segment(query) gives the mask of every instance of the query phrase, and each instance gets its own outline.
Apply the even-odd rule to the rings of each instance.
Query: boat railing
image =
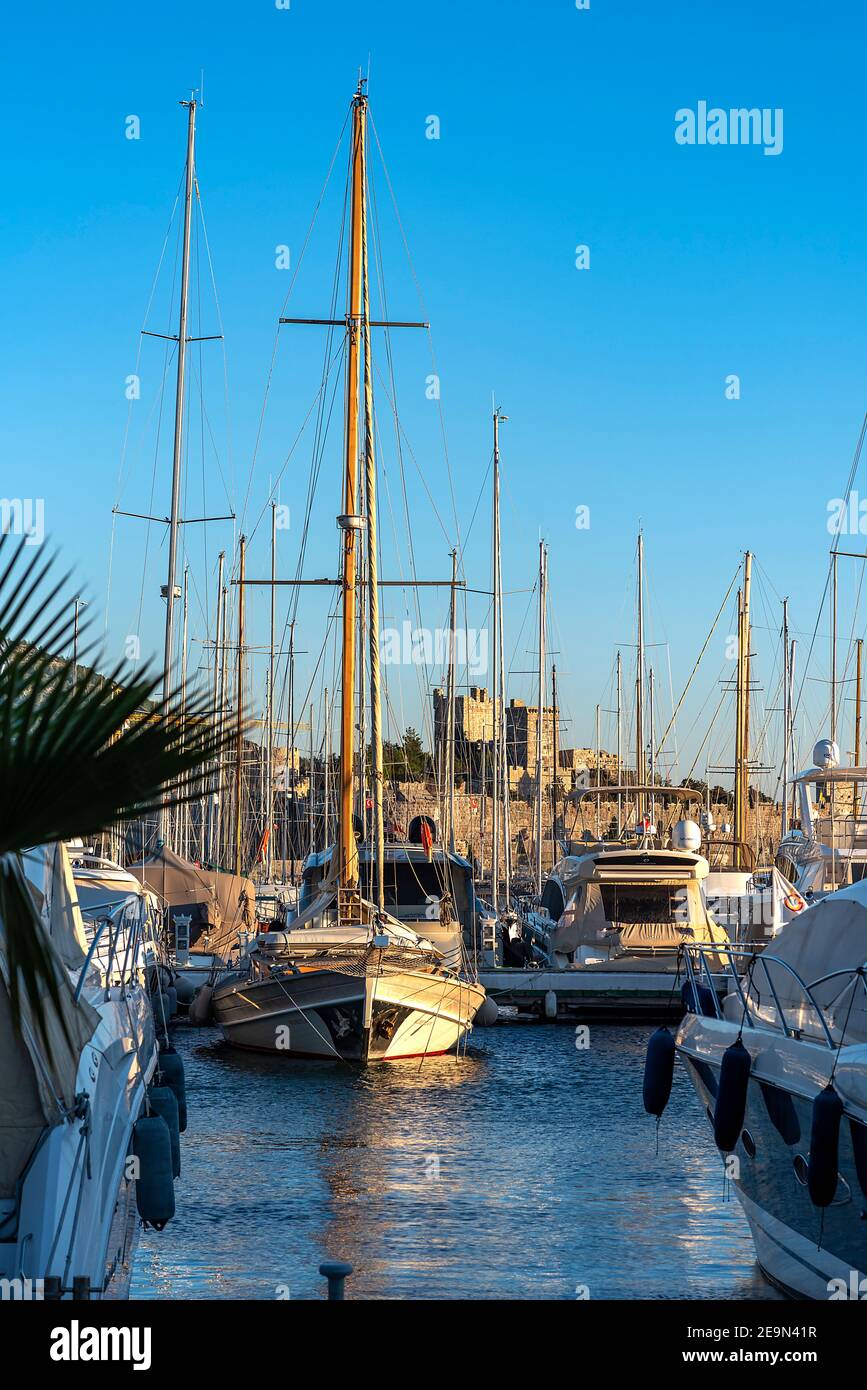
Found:
[[[698,1000],[697,986],[705,985],[717,1019],[724,1019],[718,991],[719,973],[715,976],[711,968],[711,959],[726,958],[725,973],[730,977],[742,1007],[744,1024],[752,1028],[766,1026],[767,1022],[750,1002],[749,989],[757,971],[761,972],[774,1003],[780,1026],[787,1037],[801,1038],[804,1029],[790,1023],[769,966],[778,967],[795,983],[803,1001],[815,1015],[823,1037],[829,1048],[836,1050],[841,1040],[835,1037],[825,1010],[816,998],[815,991],[833,980],[848,981],[835,999],[835,1007],[839,1007],[842,996],[849,987],[856,991],[860,983],[867,996],[867,969],[861,965],[831,972],[809,983],[786,961],[766,950],[759,952],[741,947],[733,947],[691,945],[682,949],[688,983],[693,985],[693,997]],[[804,1006],[797,1002],[789,1005],[789,1012]],[[744,962],[744,967],[737,969],[738,961]]]
[[[143,923],[141,910],[137,910],[134,915],[130,911],[131,904],[139,908],[139,899],[129,895],[123,900],[118,902],[98,919],[84,919],[94,931],[85,959],[80,969],[74,993],[76,1001],[80,999],[85,982],[92,967],[99,969],[101,987],[108,991],[112,984],[118,984],[123,988],[132,981],[139,967],[138,957]],[[121,944],[121,934],[125,930],[126,940]]]

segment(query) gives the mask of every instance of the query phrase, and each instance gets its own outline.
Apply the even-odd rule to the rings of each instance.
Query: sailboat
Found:
[[[376,476],[368,269],[366,146],[368,100],[363,79],[353,96],[350,178],[349,314],[339,322],[347,336],[346,350],[343,512],[337,519],[342,536],[340,587],[342,594],[339,825],[337,844],[320,891],[286,931],[266,932],[248,954],[244,969],[222,980],[213,993],[214,1015],[227,1041],[236,1046],[291,1057],[327,1058],[363,1063],[442,1054],[460,1045],[486,998],[483,987],[449,967],[435,944],[385,911],[386,861],[384,827],[378,601]],[[362,557],[366,562],[369,639],[369,690],[373,762],[370,897],[363,894],[353,813],[356,717],[356,646]],[[359,439],[365,464],[366,518],[359,514]]]

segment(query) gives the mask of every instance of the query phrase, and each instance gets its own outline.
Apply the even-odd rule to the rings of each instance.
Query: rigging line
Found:
[[[334,396],[325,416],[325,391],[330,373],[335,363],[343,361],[347,339],[345,332],[338,337],[338,349],[332,355],[332,348],[335,338],[334,327],[329,327],[325,340],[320,388],[304,422],[305,427],[313,408],[318,407],[308,479],[305,520],[302,535],[302,546],[296,568],[295,578],[301,576],[311,512],[323,456],[326,438],[334,403]],[[335,318],[346,229],[349,194],[349,169],[347,169],[340,229],[332,279],[329,318]],[[269,494],[253,527],[252,535],[254,535],[281,481],[289,461],[290,453],[276,478],[272,478]],[[296,593],[289,610],[294,620],[300,595]]]
[[[180,198],[180,191],[184,177],[182,173],[166,229],[165,235],[147,300],[143,320],[143,326],[148,323],[155,293],[167,248],[172,225]],[[131,423],[134,401],[131,397],[129,402],[117,481],[116,505],[119,505],[122,494],[122,482],[129,431]],[[137,375],[143,345],[144,327],[139,331],[136,358],[136,373]]]
[[[402,428],[398,415],[390,332],[386,330],[385,338],[386,354],[391,391],[389,392],[375,358],[373,362],[374,370],[382,383],[391,409],[395,435],[395,441],[406,528],[407,546],[413,580],[417,578],[413,529],[410,523],[409,506],[403,452],[401,445]],[[377,220],[374,217],[373,236],[373,262],[384,320],[388,321],[388,302]],[[421,627],[421,605],[419,592],[416,588],[414,595],[418,623]],[[408,439],[406,445],[417,468]],[[368,177],[368,189],[371,184]]]
[[[373,362],[375,371],[393,413],[396,429],[402,437],[407,451],[417,472],[434,515],[439,525],[446,543],[452,545],[453,539],[446,528],[424,474],[415,455],[408,437],[399,419],[396,404],[389,391],[388,386],[374,357]]]
[[[231,490],[226,481],[222,466],[220,454],[211,420],[204,399],[203,363],[201,355],[204,348],[199,343],[199,365],[197,370],[194,355],[190,355],[189,361],[194,384],[198,385],[202,431],[202,441],[204,450],[204,426],[207,426],[207,435],[211,443],[214,459],[228,506],[232,510],[232,501]],[[203,489],[203,515],[207,508],[205,502],[205,494]]]
[[[399,211],[396,198],[373,116],[369,111],[370,124],[373,130],[376,145],[412,277],[419,299],[423,320],[428,319],[424,298],[409,248],[408,240]],[[463,545],[460,533],[460,525],[455,495],[441,396],[437,395],[437,405],[454,519],[459,553],[463,565]],[[439,376],[431,332],[428,328],[427,333],[432,365],[438,380]],[[377,223],[375,199],[374,193],[374,219]]]
[[[311,403],[291,446],[283,461],[275,479],[275,484],[281,480],[299,444],[314,411],[319,405],[335,365],[340,361],[343,355],[343,342],[337,350],[328,366],[327,374],[318,389],[316,395]],[[267,502],[260,511],[258,516],[249,533],[249,541],[254,537],[271,503]],[[309,507],[305,521],[305,531],[309,520]],[[318,477],[318,464],[316,476]]]
[[[317,200],[295,269],[281,307],[279,317],[283,317],[302,265],[331,176],[338,155],[341,147],[352,107],[350,104],[331,158],[324,182]],[[264,423],[272,382],[280,338],[280,327],[279,322],[275,331],[271,358],[267,375],[265,391],[261,408],[250,466],[240,524],[243,531],[255,467],[259,451]]]
[[[313,497],[313,492],[310,492],[306,515],[304,520],[295,577],[300,578],[305,557]],[[300,588],[296,588],[288,605],[281,638],[281,648],[285,646],[287,633],[291,625],[297,621],[297,611],[300,598]],[[288,694],[286,683],[284,682],[281,692],[278,708],[278,719],[283,719],[284,703]],[[328,424],[330,422],[340,378],[335,375],[335,384],[328,415]],[[316,481],[321,463],[321,455],[315,477],[311,479],[311,487],[315,490]],[[337,357],[342,357],[346,339],[342,339]],[[299,712],[303,714],[303,702]],[[327,436],[327,423],[325,432]]]
[[[173,351],[172,343],[167,339],[164,346],[163,369],[159,393],[159,406],[157,418],[157,433],[155,442],[148,510],[149,515],[153,512],[153,501],[156,485],[156,477],[165,397],[166,377]],[[148,519],[145,528],[145,547],[138,610],[136,621],[136,633],[141,634],[144,592],[153,523]],[[176,237],[175,250],[169,305],[169,322],[173,315],[181,258],[181,249],[182,227],[179,220]]]
[[[156,486],[156,478],[161,439],[166,377],[171,357],[171,348],[167,344],[164,354],[163,372],[160,387],[156,437],[155,441],[148,509],[150,515],[153,510],[153,502]],[[144,593],[146,581],[153,523],[149,519],[145,525],[145,544],[135,632],[141,634]]]
[[[692,777],[704,749],[708,741],[714,728],[717,718],[729,692],[725,689],[721,695],[718,704],[704,738],[697,752],[686,778],[683,781],[683,785],[688,784]]]
[[[809,646],[793,711],[793,720],[797,719],[807,678],[807,674],[831,580],[832,560],[829,565],[816,620]],[[860,460],[862,450],[867,429],[867,412],[863,418],[856,448],[850,468],[844,496],[848,500]],[[844,512],[841,512],[836,528],[832,553],[837,554],[839,550],[839,545]]]
[[[669,724],[657,746],[656,753],[658,759],[667,737],[675,722],[678,713],[688,692],[724,610],[738,577],[739,571],[739,566],[734,575],[689,677],[677,705],[674,710]]]
[[[180,197],[180,191],[184,176],[182,172],[146,304],[143,325],[148,322],[171,231]],[[123,493],[123,479],[125,471],[134,400],[131,396],[129,402],[116,484],[116,496],[115,509],[119,506]],[[110,537],[104,631],[107,637],[113,570],[113,561],[117,514],[113,508]],[[170,311],[173,306],[177,278],[180,235],[180,226],[176,237],[175,254],[170,300]],[[139,331],[136,355],[136,377],[140,379],[140,370],[144,331],[144,327]],[[163,377],[161,384],[159,402],[161,411],[167,365],[167,355],[171,347],[167,342],[164,351]],[[140,631],[141,608],[143,603],[144,573],[143,569],[138,625],[137,631]],[[151,501],[155,486],[156,456],[151,487]],[[148,415],[148,424],[153,411],[153,406]],[[145,567],[147,558],[147,544],[145,554]]]
[[[224,323],[206,222],[203,202],[198,182],[196,178],[196,196],[200,214],[202,238],[205,250],[221,343],[224,385],[224,403],[226,415],[226,447],[232,481],[232,487],[229,495],[230,509],[234,511],[234,462],[231,417],[231,402],[228,372],[228,356]]]
[[[493,450],[488,461],[487,467],[481,483],[479,491],[466,536],[463,543],[468,546],[469,540],[480,504],[484,495],[493,464]]]

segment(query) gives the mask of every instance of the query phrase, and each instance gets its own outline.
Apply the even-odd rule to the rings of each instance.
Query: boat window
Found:
[[[423,906],[429,896],[441,898],[446,887],[440,865],[426,861],[398,862],[386,858],[384,880],[386,906]],[[363,891],[366,896],[371,896],[371,866],[369,862],[362,866]]]
[[[563,914],[565,906],[564,898],[561,888],[555,879],[549,878],[542,893],[541,906],[546,909],[553,921],[558,921]]]
[[[645,923],[672,924],[681,923],[688,919],[685,909],[686,898],[683,888],[653,885],[615,884],[601,884],[601,893],[606,921],[613,924],[634,925]]]

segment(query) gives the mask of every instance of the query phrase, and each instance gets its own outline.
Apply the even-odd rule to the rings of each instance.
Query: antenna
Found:
[[[199,90],[200,96],[200,106],[204,107],[204,72],[202,68],[200,71],[200,86]]]

